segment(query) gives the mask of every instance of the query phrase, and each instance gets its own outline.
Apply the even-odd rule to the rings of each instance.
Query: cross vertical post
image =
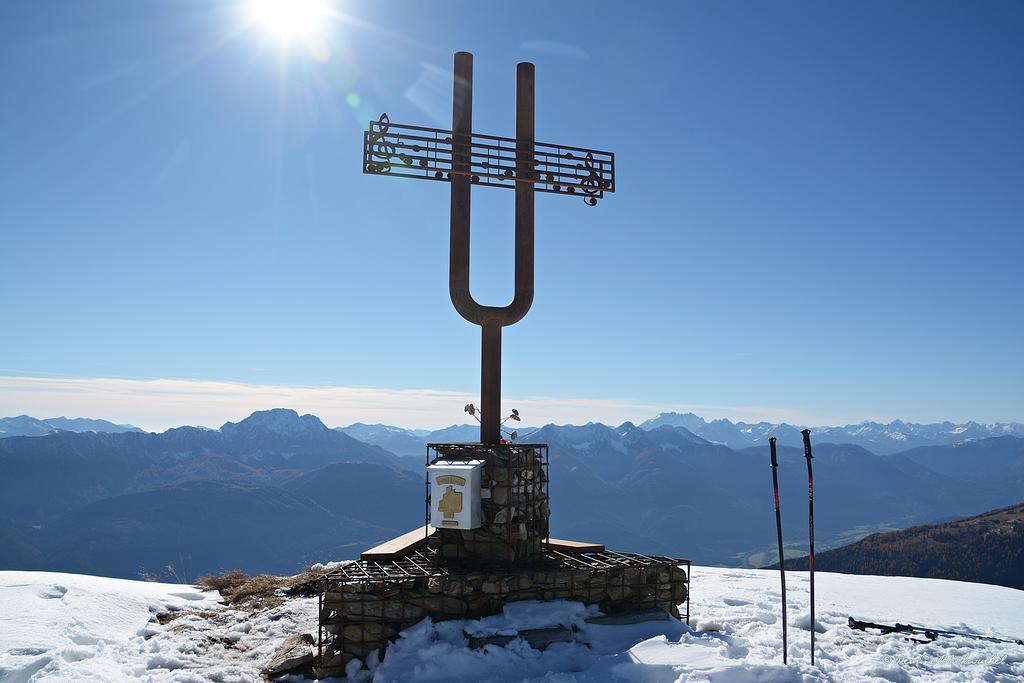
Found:
[[[517,64],[515,171],[515,284],[513,301],[505,307],[484,306],[477,303],[469,291],[470,234],[472,166],[472,95],[473,65],[471,53],[459,52],[454,57],[450,268],[449,287],[452,303],[463,317],[481,327],[481,356],[480,443],[491,444],[500,442],[501,346],[502,327],[513,324],[525,316],[532,304],[534,293],[534,187],[530,179],[533,174],[534,104],[535,80],[533,63]]]

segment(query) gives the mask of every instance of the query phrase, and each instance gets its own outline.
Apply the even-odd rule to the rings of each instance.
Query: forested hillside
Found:
[[[1014,505],[960,520],[871,535],[856,543],[818,554],[815,558],[815,570],[855,574],[939,578],[1000,585],[1024,590],[1024,503]],[[807,570],[808,557],[787,561],[787,569]]]

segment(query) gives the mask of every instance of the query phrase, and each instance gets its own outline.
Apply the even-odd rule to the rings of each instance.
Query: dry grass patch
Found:
[[[201,576],[196,581],[196,586],[205,590],[217,590],[229,605],[256,608],[272,608],[284,602],[281,593],[307,597],[317,593],[322,572],[313,570],[307,567],[304,571],[294,576],[286,577],[264,574],[251,577],[239,570],[232,570],[218,576]]]
[[[195,585],[204,590],[219,590],[223,595],[236,589],[249,579],[248,575],[240,570],[230,570],[218,576],[211,575],[201,576],[196,579]]]
[[[303,597],[310,597],[318,594],[320,590],[320,583],[325,574],[324,569],[314,571],[311,567],[306,567],[303,571],[298,574],[287,579],[287,591],[289,595],[295,595]]]

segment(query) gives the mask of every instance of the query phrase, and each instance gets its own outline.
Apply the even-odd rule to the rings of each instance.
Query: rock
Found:
[[[436,619],[440,616],[444,616],[450,618],[458,618],[465,614],[466,608],[466,602],[455,597],[443,595],[425,597],[421,596],[408,596],[405,602],[419,606],[426,610],[429,615]]]
[[[502,506],[507,504],[509,500],[509,488],[506,486],[497,486],[492,488],[492,501],[497,505]]]
[[[380,602],[369,602],[353,601],[340,604],[337,608],[338,612],[347,617],[357,619],[361,617],[380,617],[382,608]]]
[[[376,622],[365,622],[344,626],[341,633],[342,637],[354,643],[367,644],[371,644],[385,638],[389,638],[397,635],[397,630],[380,624]]]
[[[281,676],[287,673],[304,673],[306,669],[311,670],[314,656],[312,646],[315,641],[311,634],[296,634],[287,637],[277,650],[270,662],[262,671],[263,675],[271,678]]]
[[[396,598],[384,602],[376,601],[353,601],[340,604],[335,607],[337,611],[351,621],[364,621],[381,618],[383,616],[389,619],[419,619],[427,614],[421,607],[406,603]]]
[[[324,659],[326,660],[314,668],[313,674],[317,679],[332,677],[341,677],[345,675],[345,666],[355,657],[351,653],[339,653]]]
[[[419,606],[396,601],[386,602],[385,617],[392,620],[399,619],[405,621],[417,621],[426,616],[426,612],[423,608]]]

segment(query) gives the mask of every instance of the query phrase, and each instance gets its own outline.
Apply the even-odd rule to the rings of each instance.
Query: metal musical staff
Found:
[[[468,142],[455,143],[461,148],[468,145],[469,149],[455,150],[453,131],[391,123],[386,112],[364,132],[363,173],[443,181],[449,181],[453,175],[469,175],[472,184],[513,189],[517,180],[530,182],[536,191],[581,197],[591,207],[608,192],[615,192],[615,153],[596,150],[532,142],[532,169],[517,177],[517,139],[471,133]],[[453,157],[456,153],[466,156],[469,161],[467,170],[453,168]]]

